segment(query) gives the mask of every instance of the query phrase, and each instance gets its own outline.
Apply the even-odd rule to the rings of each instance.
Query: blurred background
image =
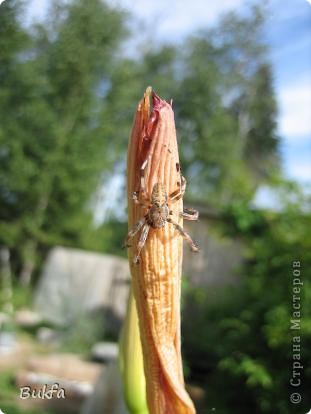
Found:
[[[0,7],[0,267],[1,276],[0,313],[0,408],[5,414],[123,413],[115,371],[118,338],[125,312],[130,276],[125,252],[120,248],[127,229],[125,185],[127,143],[136,106],[148,84],[165,100],[173,99],[183,174],[188,183],[184,204],[200,210],[200,222],[184,225],[202,249],[194,258],[185,245],[182,302],[182,345],[187,386],[200,414],[215,412],[219,414],[250,413],[276,414],[307,413],[311,407],[311,211],[310,207],[311,157],[311,5],[304,0],[258,2],[239,0],[217,2],[176,0],[155,2],[120,0],[27,1],[5,0]],[[27,385],[39,390],[46,383],[58,383],[66,389],[66,399],[19,399],[20,387]],[[301,383],[298,388],[289,384],[293,374],[293,337],[300,334]],[[293,261],[301,263],[300,316],[293,313]],[[290,395],[298,391],[303,399],[298,405],[290,402]],[[301,317],[300,330],[293,330],[291,320]]]

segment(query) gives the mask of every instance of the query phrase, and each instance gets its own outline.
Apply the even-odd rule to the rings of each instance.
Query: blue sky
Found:
[[[279,132],[282,138],[282,152],[285,172],[290,177],[296,178],[300,181],[310,183],[311,179],[311,5],[305,0],[292,0],[287,2],[278,0],[272,1],[273,13],[268,20],[266,32],[271,51],[271,57],[274,68],[275,78],[275,90],[277,95],[279,110]]]

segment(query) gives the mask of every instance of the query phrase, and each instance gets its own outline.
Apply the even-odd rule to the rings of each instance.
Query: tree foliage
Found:
[[[262,12],[258,8],[254,8],[249,16],[241,17],[233,13],[224,16],[215,28],[198,33],[189,39],[185,52],[183,71],[183,76],[176,101],[178,126],[181,134],[183,160],[188,174],[195,185],[193,197],[202,197],[219,206],[237,199],[251,199],[258,185],[271,177],[278,168],[278,139],[276,135],[276,105],[273,91],[271,67],[267,60],[267,50],[262,40],[263,20]]]
[[[19,3],[9,0],[1,7],[1,40],[9,39],[9,47],[3,47],[2,64],[2,90],[0,104],[4,118],[1,125],[1,229],[1,242],[15,249],[21,265],[29,273],[35,265],[34,261],[38,248],[59,243],[83,246],[83,239],[92,221],[91,214],[85,208],[95,190],[102,172],[110,161],[105,148],[110,139],[109,135],[103,135],[98,110],[101,106],[100,85],[111,76],[120,43],[126,32],[122,13],[97,0],[87,2],[55,3],[46,26],[38,25],[32,33],[27,33],[19,23]]]
[[[186,298],[183,333],[184,337],[184,352],[194,380],[206,385],[206,401],[208,407],[216,407],[220,413],[227,413],[229,406],[232,413],[253,412],[272,414],[278,412],[284,414],[308,412],[311,402],[310,397],[311,373],[308,367],[311,356],[311,316],[309,303],[311,292],[311,263],[309,229],[311,222],[311,215],[301,209],[301,199],[286,185],[286,189],[297,201],[290,200],[281,213],[270,213],[250,210],[241,204],[227,210],[227,220],[233,225],[226,228],[230,235],[236,234],[245,245],[245,265],[239,272],[240,281],[236,287],[219,291],[215,297],[201,289],[189,289]],[[300,404],[291,404],[290,397],[293,392],[299,392],[303,398]],[[296,370],[297,376],[293,377],[294,363],[300,362],[304,369]],[[299,277],[301,284],[294,284],[295,270],[299,269]],[[300,329],[290,329],[293,325],[292,320],[300,320]],[[290,384],[291,378],[297,386],[299,377],[300,385],[295,387]],[[300,262],[300,267],[294,267],[294,262]],[[299,336],[300,341],[296,342],[292,339]],[[195,313],[196,323],[192,324]]]

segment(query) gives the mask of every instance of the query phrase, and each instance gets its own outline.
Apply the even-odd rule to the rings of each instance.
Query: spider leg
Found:
[[[145,222],[145,218],[143,218],[139,220],[135,225],[128,233],[127,237],[126,237],[124,242],[123,244],[123,248],[128,247],[130,247],[129,242],[138,232],[144,224]]]
[[[168,218],[167,221],[172,224],[175,228],[189,244],[192,251],[194,252],[198,252],[199,250],[198,246],[194,243],[190,236],[179,224],[175,222],[170,218]]]
[[[184,211],[179,213],[179,216],[187,220],[191,220],[194,221],[198,220],[199,214],[200,213],[196,210],[191,208],[184,208]]]
[[[145,200],[141,202],[139,199],[138,194],[139,196],[139,192],[135,192],[137,191],[133,192],[132,197],[133,200],[136,205],[139,205],[145,207],[149,207],[150,204],[148,200],[146,198]]]
[[[138,194],[139,194],[136,190],[134,193],[133,191],[132,198],[135,204],[139,205],[141,204],[138,198]]]
[[[181,174],[181,183],[179,184],[179,188],[171,193],[169,196],[169,200],[172,204],[173,203],[177,201],[181,198],[182,198],[185,192],[186,186],[186,180]]]
[[[145,223],[141,233],[139,241],[137,247],[137,251],[135,256],[133,260],[134,264],[138,264],[139,262],[139,257],[142,249],[147,239],[150,227],[148,223]]]
[[[142,194],[144,199],[148,199],[147,191],[146,189],[145,174],[145,170],[147,165],[151,158],[151,155],[149,155],[143,163],[140,169],[140,185]]]
[[[185,177],[181,175],[181,195],[183,196],[185,192],[186,188],[186,184],[187,184]]]

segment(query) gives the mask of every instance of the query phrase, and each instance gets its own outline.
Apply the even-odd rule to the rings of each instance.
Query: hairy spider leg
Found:
[[[194,221],[198,220],[199,214],[200,213],[196,210],[191,208],[184,208],[184,211],[179,213],[180,217],[185,218],[183,219]]]
[[[177,201],[181,198],[182,198],[185,192],[186,188],[186,180],[181,174],[181,182],[182,183],[178,184],[179,188],[172,192],[169,196],[169,202],[173,203]]]
[[[175,228],[189,244],[192,251],[194,252],[198,252],[199,250],[198,246],[194,243],[190,236],[179,224],[175,222],[170,218],[168,218],[167,221],[172,224]]]
[[[139,192],[133,192],[132,197],[133,200],[136,205],[139,205],[143,207],[150,207],[150,203],[148,199],[146,199],[142,201],[139,200],[139,195],[138,197]]]
[[[147,239],[150,227],[148,223],[145,223],[141,233],[137,248],[137,251],[135,256],[133,260],[134,264],[138,264],[139,262],[139,257],[142,249]]]
[[[140,169],[140,189],[142,193],[142,196],[145,201],[150,199],[150,195],[147,192],[146,187],[145,174],[145,170],[147,165],[151,158],[151,155],[149,155],[143,163]]]
[[[149,207],[150,205],[150,195],[147,193],[145,179],[145,170],[148,163],[151,157],[150,154],[145,161],[143,163],[140,169],[140,187],[139,191],[137,191],[133,192],[132,197],[133,200],[136,205],[139,205],[143,207]],[[142,200],[139,199],[139,194],[141,194],[141,196]]]
[[[129,242],[139,231],[141,229],[145,222],[145,218],[143,218],[139,220],[135,225],[128,233],[127,237],[125,239],[123,246],[123,248],[128,247],[130,247]]]

